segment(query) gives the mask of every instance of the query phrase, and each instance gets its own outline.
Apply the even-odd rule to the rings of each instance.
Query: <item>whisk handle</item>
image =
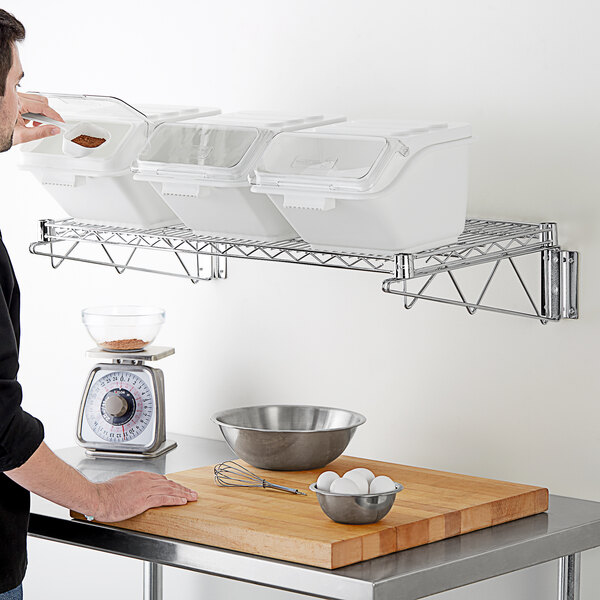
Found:
[[[271,483],[263,479],[262,484],[263,488],[271,488],[280,490],[288,492],[299,495],[306,495],[305,493],[301,492],[297,489],[283,486],[276,484]]]

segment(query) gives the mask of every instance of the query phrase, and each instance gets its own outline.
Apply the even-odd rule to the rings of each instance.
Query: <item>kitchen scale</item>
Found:
[[[97,347],[86,352],[86,356],[104,361],[95,365],[90,372],[85,387],[79,412],[77,428],[77,440],[89,456],[107,458],[156,458],[175,448],[176,442],[166,439],[164,373],[158,368],[147,366],[145,362],[154,362],[174,354],[174,347],[149,346],[141,351],[108,351]]]

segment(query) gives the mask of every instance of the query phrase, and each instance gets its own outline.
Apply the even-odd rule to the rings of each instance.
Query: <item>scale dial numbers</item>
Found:
[[[155,405],[153,392],[144,379],[133,372],[127,371],[114,371],[106,374],[96,380],[89,389],[85,410],[85,417],[89,426],[94,433],[107,442],[123,444],[134,440],[143,433],[151,423]]]

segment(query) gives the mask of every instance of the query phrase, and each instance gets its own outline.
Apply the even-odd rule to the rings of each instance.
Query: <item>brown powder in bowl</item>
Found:
[[[130,350],[138,350],[142,349],[150,343],[140,339],[123,339],[121,340],[106,341],[98,344],[103,348],[110,350],[121,350],[125,351]]]
[[[100,138],[81,134],[70,141],[77,144],[83,147],[90,148],[96,148],[106,142],[106,138]]]

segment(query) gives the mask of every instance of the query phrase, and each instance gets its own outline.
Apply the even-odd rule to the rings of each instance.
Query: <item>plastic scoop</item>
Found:
[[[45,115],[37,113],[25,113],[21,115],[22,119],[50,124],[59,127],[63,132],[63,139],[62,148],[64,153],[74,157],[84,157],[105,144],[110,140],[110,133],[105,129],[90,123],[82,122],[70,127],[63,122],[51,118]],[[85,135],[93,137],[104,138],[106,141],[95,148],[91,148],[85,147],[71,141],[80,135]]]
[[[47,123],[58,127],[64,131],[68,131],[68,127],[66,123],[59,121],[45,115],[37,113],[28,113],[21,114],[21,117],[25,120]]]

